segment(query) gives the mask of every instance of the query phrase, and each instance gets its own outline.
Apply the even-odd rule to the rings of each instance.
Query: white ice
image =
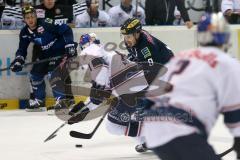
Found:
[[[92,130],[99,119],[66,126],[60,130],[55,138],[45,143],[43,141],[57,128],[64,122],[53,116],[49,116],[46,112],[36,113],[30,113],[23,110],[17,110],[15,111],[0,111],[0,159],[3,160],[157,160],[158,158],[150,152],[143,154],[136,153],[134,148],[136,144],[134,139],[121,136],[114,136],[109,134],[105,129],[105,125],[103,123],[92,139],[88,140],[76,139],[69,136],[69,131],[74,130],[88,133]],[[220,118],[210,137],[209,141],[214,147],[217,153],[221,153],[231,147],[233,142],[231,135],[222,123],[222,118]],[[235,153],[231,152],[222,159],[225,160],[235,160]],[[83,148],[76,148],[75,144],[82,144]]]

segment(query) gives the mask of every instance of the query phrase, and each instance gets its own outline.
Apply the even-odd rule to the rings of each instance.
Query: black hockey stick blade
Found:
[[[227,150],[217,155],[221,158],[222,157],[223,157],[235,149],[232,147]]]
[[[94,129],[91,133],[87,134],[75,131],[70,131],[70,136],[75,137],[73,138],[87,139],[91,139],[101,124],[105,116],[103,116],[99,121],[97,125],[96,125]]]
[[[43,141],[46,142],[56,137],[57,136],[56,133],[68,123],[65,122],[60,126],[50,135]]]
[[[75,131],[70,131],[70,136],[75,137],[73,138],[87,139],[91,139],[99,127],[103,121],[105,117],[111,108],[112,107],[108,107],[106,111],[105,109],[105,112],[102,116],[100,120],[98,122],[94,129],[91,133],[88,133],[88,134]],[[105,101],[106,104],[109,103],[111,102]]]
[[[70,136],[76,138],[87,139],[91,139],[93,135],[92,133],[87,134],[75,131],[70,131]]]

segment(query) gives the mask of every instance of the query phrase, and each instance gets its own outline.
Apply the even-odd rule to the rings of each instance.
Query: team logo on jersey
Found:
[[[118,16],[121,17],[123,16],[122,13],[119,13]]]
[[[55,8],[55,13],[58,14],[62,13],[61,12],[61,11],[58,7],[56,10]]]
[[[129,122],[131,118],[130,114],[125,112],[126,113],[122,113],[120,116],[120,120],[123,122]]]
[[[149,47],[146,47],[142,49],[141,52],[144,57],[144,58],[151,57],[151,53],[149,49],[147,48]]]
[[[37,32],[41,34],[44,32],[44,28],[41,26],[37,28]]]
[[[62,18],[64,19],[55,19],[54,24],[57,25],[67,24],[67,20],[69,19],[66,18]]]
[[[45,22],[51,24],[53,23],[53,20],[49,18],[47,18],[46,17]]]

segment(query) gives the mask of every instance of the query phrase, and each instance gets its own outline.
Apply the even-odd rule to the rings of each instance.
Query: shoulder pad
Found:
[[[53,24],[53,20],[49,18],[47,18],[44,20],[46,23]]]

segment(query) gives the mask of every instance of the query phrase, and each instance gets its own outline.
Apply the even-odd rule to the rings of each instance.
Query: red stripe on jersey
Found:
[[[154,44],[153,38],[152,38],[148,32],[144,31],[141,32],[147,37],[147,41],[153,44]]]

